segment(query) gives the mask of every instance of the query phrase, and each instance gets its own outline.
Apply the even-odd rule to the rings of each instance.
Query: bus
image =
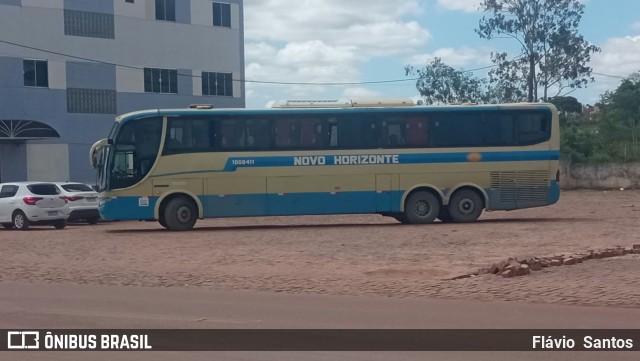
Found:
[[[552,104],[530,103],[495,105],[466,104],[442,106],[415,106],[412,100],[379,100],[361,101],[342,99],[335,101],[279,101],[264,109],[219,109],[198,105],[185,109],[139,111],[117,117],[109,136],[92,145],[90,157],[97,174],[101,216],[107,220],[136,220],[155,221],[171,231],[191,230],[199,218],[349,214],[381,214],[409,224],[427,224],[435,221],[464,223],[476,221],[483,211],[510,210],[551,205],[559,200],[559,126],[557,109]]]

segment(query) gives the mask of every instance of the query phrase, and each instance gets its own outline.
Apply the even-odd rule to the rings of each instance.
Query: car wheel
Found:
[[[54,223],[54,227],[57,229],[63,229],[65,228],[67,224],[67,220],[59,220]]]
[[[87,218],[86,220],[88,224],[93,225],[97,224],[99,220],[99,217],[89,217],[91,218]]]
[[[450,200],[448,207],[448,210],[454,222],[459,223],[467,223],[476,221],[482,213],[484,206],[483,200],[477,192],[469,189],[463,189],[454,193]]]
[[[13,228],[17,229],[18,230],[27,230],[29,227],[30,223],[28,219],[25,214],[21,211],[16,211],[13,216],[12,218],[12,222]]]
[[[437,198],[432,193],[425,191],[419,191],[412,194],[407,200],[405,206],[405,212],[404,214],[407,221],[412,224],[428,224],[433,222],[439,213],[440,204]]]
[[[198,217],[197,209],[193,201],[184,197],[180,197],[170,200],[165,209],[164,217],[167,228],[172,231],[184,231],[192,229],[196,222]]]

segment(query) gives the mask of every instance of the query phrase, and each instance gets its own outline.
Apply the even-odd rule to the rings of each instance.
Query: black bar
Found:
[[[0,330],[0,351],[7,351],[10,341],[14,347],[22,342],[20,332],[39,332],[38,346],[33,351],[111,351],[120,350],[161,351],[640,351],[640,330],[631,329],[623,330],[536,330],[444,329],[438,330],[408,329],[250,329],[180,330],[173,329],[133,330],[126,329],[112,330],[73,330],[69,329],[41,330]],[[28,333],[24,342],[29,345],[35,345],[33,333]],[[102,344],[103,337],[109,338],[114,343]],[[46,342],[47,338],[58,342]],[[91,347],[92,336],[95,344]],[[127,339],[123,344],[123,334]]]

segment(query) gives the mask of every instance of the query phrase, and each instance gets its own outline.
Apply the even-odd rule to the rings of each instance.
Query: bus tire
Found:
[[[437,218],[444,223],[449,223],[453,222],[453,219],[449,211],[447,206],[441,206],[440,209],[439,213]]]
[[[404,217],[410,224],[428,224],[434,221],[439,213],[440,204],[436,196],[429,192],[425,191],[419,191],[410,195],[405,204],[405,210]]]
[[[448,207],[448,212],[455,223],[468,223],[476,221],[480,216],[484,207],[482,198],[476,191],[468,189],[461,189],[463,190],[456,191],[451,198]]]
[[[184,197],[178,197],[170,200],[165,208],[164,217],[167,229],[173,231],[184,231],[192,229],[197,221],[198,215],[197,209],[194,202]]]
[[[391,216],[399,222],[403,224],[409,224],[409,222],[404,213],[398,213],[393,216]]]
[[[158,222],[163,228],[167,228],[167,224],[165,219],[164,214],[160,214],[158,221]]]

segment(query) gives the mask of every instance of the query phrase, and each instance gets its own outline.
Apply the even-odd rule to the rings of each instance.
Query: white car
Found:
[[[0,222],[4,228],[10,229],[27,230],[32,224],[37,225],[41,224],[52,225],[57,229],[64,229],[67,223],[68,214],[67,201],[64,199],[60,188],[53,183],[41,182],[15,182],[0,184]]]
[[[88,185],[80,183],[56,183],[62,191],[63,199],[67,200],[67,207],[69,211],[68,221],[74,221],[83,220],[90,224],[94,224],[98,223],[100,216],[98,208],[98,193]]]

